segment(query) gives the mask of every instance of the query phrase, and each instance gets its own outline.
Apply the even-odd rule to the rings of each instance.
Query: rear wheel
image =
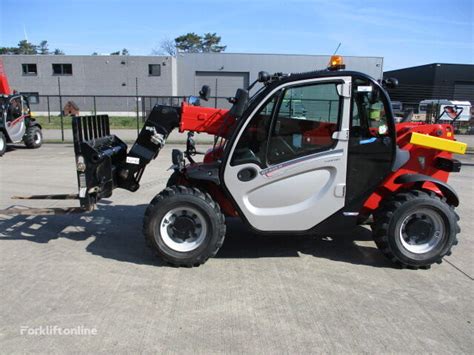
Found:
[[[3,156],[6,151],[7,145],[6,138],[3,132],[0,132],[0,156]]]
[[[210,196],[195,188],[180,186],[172,186],[166,188],[152,200],[145,213],[143,230],[148,243],[162,259],[173,265],[190,267],[202,264],[209,258],[215,256],[223,243],[225,235],[225,221],[218,205]]]
[[[396,195],[382,204],[374,215],[373,234],[375,242],[380,250],[391,260],[402,267],[419,268],[428,268],[434,263],[440,263],[445,255],[450,255],[452,246],[457,244],[456,236],[460,229],[457,222],[459,218],[452,207],[435,194],[416,190]]]
[[[24,137],[24,142],[27,148],[39,148],[42,144],[43,140],[42,133],[41,129],[37,126],[31,126],[29,127],[28,127]]]

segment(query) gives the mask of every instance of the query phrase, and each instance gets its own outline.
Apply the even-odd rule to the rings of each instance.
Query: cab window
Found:
[[[279,107],[272,124],[267,153],[267,161],[269,165],[277,164],[285,161],[331,148],[337,142],[331,136],[338,130],[341,102],[337,89],[337,83],[320,83],[308,85],[292,87],[285,90],[281,96]]]
[[[254,163],[263,168],[303,156],[330,149],[338,142],[332,138],[334,132],[338,131],[342,101],[338,93],[337,83],[320,83],[316,84],[292,86],[281,90],[276,93],[268,100],[251,120],[240,137],[233,154],[230,165],[236,165],[248,163]]]
[[[17,96],[19,97],[15,97],[10,100],[8,110],[11,112],[8,116],[7,120],[13,120],[19,118],[22,114],[23,109],[22,106],[22,102],[21,97]]]
[[[258,112],[251,120],[244,130],[239,139],[231,160],[231,165],[238,165],[246,163],[254,163],[263,167],[265,163],[266,148],[268,137],[268,133],[271,122],[272,114],[281,92],[278,92],[262,106]]]
[[[388,110],[383,101],[380,89],[368,82],[358,79],[354,83],[352,99],[352,120],[350,133],[351,137],[364,139],[369,138],[387,136],[390,134],[387,119]]]

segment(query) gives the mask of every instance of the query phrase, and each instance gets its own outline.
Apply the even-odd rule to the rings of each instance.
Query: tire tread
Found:
[[[409,201],[420,198],[434,199],[442,203],[447,204],[442,198],[432,191],[427,192],[422,190],[413,190],[410,191],[399,193],[381,202],[379,207],[374,213],[374,222],[372,225],[373,236],[375,243],[380,251],[390,260],[399,266],[399,267],[413,269],[429,269],[432,264],[418,265],[412,265],[402,261],[393,251],[389,242],[389,230],[390,222],[396,210]],[[435,261],[435,263],[441,264],[443,257],[451,255],[452,247],[458,244],[457,234],[455,235],[453,241],[447,250],[443,255],[439,255]],[[449,205],[449,209],[453,214],[455,222],[456,220],[455,226],[456,234],[460,232],[460,228],[457,222],[459,221],[459,216],[455,211],[453,206]]]
[[[181,185],[175,185],[167,187],[152,199],[145,213],[143,225],[143,231],[146,240],[146,244],[161,258],[171,265],[179,267],[196,267],[204,263],[210,258],[215,256],[224,242],[226,231],[225,219],[220,209],[220,207],[211,197],[208,193],[205,193],[195,187],[189,187]],[[202,200],[212,209],[216,216],[219,223],[217,227],[218,239],[214,246],[211,250],[196,257],[195,261],[183,262],[177,262],[168,258],[162,253],[158,249],[154,244],[153,235],[147,231],[148,227],[152,222],[153,216],[153,212],[161,202],[169,198],[177,196],[178,195],[190,195]]]

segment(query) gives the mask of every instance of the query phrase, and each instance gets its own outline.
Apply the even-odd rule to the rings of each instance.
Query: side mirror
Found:
[[[394,89],[394,88],[398,87],[399,84],[398,79],[394,78],[387,78],[382,80],[382,85],[390,89]]]
[[[260,71],[258,74],[258,78],[257,81],[263,83],[264,83],[270,80],[270,75],[269,73],[264,71]]]
[[[199,92],[199,96],[202,100],[207,101],[209,100],[211,92],[211,88],[207,85],[203,85],[200,91]]]
[[[237,89],[233,105],[229,112],[231,116],[236,117],[236,118],[241,117],[247,107],[247,105],[249,97],[249,92],[246,90],[240,88],[238,89]]]

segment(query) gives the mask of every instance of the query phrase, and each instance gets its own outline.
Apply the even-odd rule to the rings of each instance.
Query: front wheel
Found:
[[[37,126],[30,126],[25,133],[24,140],[26,147],[36,149],[34,148],[38,148],[42,145],[43,139],[42,132],[40,128]]]
[[[419,268],[428,268],[434,263],[441,263],[444,256],[451,254],[451,248],[458,243],[456,235],[461,231],[457,223],[459,218],[452,207],[434,193],[415,190],[398,194],[381,204],[378,211],[374,215],[374,223],[372,227],[374,240],[380,250],[391,260],[402,267]]]
[[[6,151],[7,147],[6,137],[5,137],[4,133],[0,131],[0,156],[3,156]]]
[[[211,257],[215,256],[223,243],[225,235],[225,221],[218,204],[208,195],[195,188],[180,186],[172,186],[166,188],[152,200],[145,213],[143,230],[148,243],[162,259],[175,266],[197,266],[204,263]]]

